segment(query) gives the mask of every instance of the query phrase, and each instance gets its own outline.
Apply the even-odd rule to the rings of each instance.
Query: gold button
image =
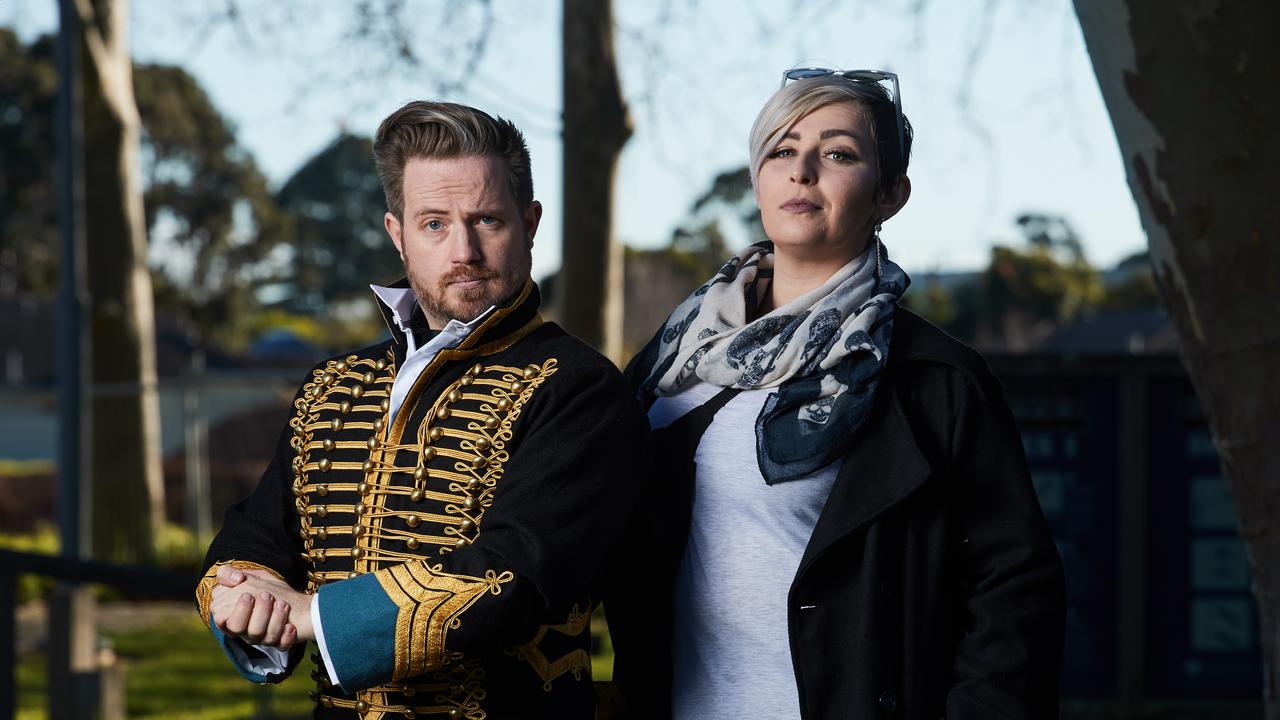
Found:
[[[437,453],[436,449],[433,447],[427,446],[429,447],[424,448],[422,454],[424,460],[431,460],[435,458]]]
[[[363,386],[357,385],[351,388],[350,392],[351,396],[358,399],[363,396],[365,390]]]
[[[320,549],[313,551],[312,556],[317,562],[322,563],[327,562],[327,555],[325,549]]]
[[[366,443],[367,447],[371,450],[375,450],[379,444],[379,439],[375,436],[371,436]]]
[[[355,707],[358,713],[362,714],[366,714],[370,709],[369,703],[363,700],[358,700]]]
[[[317,506],[315,511],[316,517],[323,518],[327,517],[328,512],[326,506]]]
[[[470,544],[470,541],[466,538],[459,538],[455,543],[455,547],[460,548],[464,547]]]
[[[411,528],[416,527],[420,524],[421,520],[420,516],[414,515],[409,515],[406,520],[406,524]]]
[[[463,531],[471,531],[475,527],[475,523],[469,518],[463,520],[460,524],[460,529]]]
[[[437,412],[437,417],[442,420],[448,419],[452,413],[448,407],[441,407]]]
[[[325,372],[322,377],[322,382],[327,385],[332,383],[338,378],[334,372]]]
[[[331,461],[327,458],[321,458],[317,464],[318,469],[322,472],[327,472],[331,467]]]
[[[296,498],[301,498],[304,494],[303,490],[299,487],[295,486],[293,490],[293,493]]]
[[[380,358],[375,365],[376,369],[380,371],[386,368],[389,362],[384,358]]]
[[[343,414],[347,414],[352,410],[352,406],[349,400],[344,400],[339,403],[339,411]]]
[[[381,417],[376,418],[373,424],[374,430],[380,432],[385,425],[385,420]]]
[[[469,375],[463,375],[459,380],[459,384],[462,386],[470,386],[473,382],[473,378]]]
[[[481,481],[477,478],[473,478],[469,480],[467,485],[468,489],[475,490],[481,487]]]
[[[525,388],[524,382],[516,381],[510,384],[510,391],[515,394],[521,394]]]
[[[363,495],[367,494],[369,492],[370,486],[367,482],[361,481],[357,486],[357,490],[358,494]]]
[[[362,465],[363,472],[368,473],[372,472],[374,468],[374,463],[370,460],[366,460]]]
[[[477,502],[475,498],[470,496],[465,499],[464,503],[464,507],[469,510],[474,510],[477,505]]]
[[[389,410],[390,404],[389,398],[384,398],[380,404],[380,408],[382,412],[386,412]]]
[[[350,556],[353,560],[358,560],[364,556],[364,551],[361,547],[356,547],[351,550]]]
[[[329,491],[327,485],[318,485],[316,489],[318,494],[323,497],[328,495]]]
[[[322,442],[322,448],[326,451],[330,451],[330,452],[334,449],[335,445],[334,441],[329,438],[325,438]]]
[[[413,697],[417,691],[414,687],[406,685],[402,690],[403,694],[407,697]]]
[[[366,385],[373,384],[376,378],[375,374],[371,371],[364,373],[362,377],[362,382]]]
[[[359,573],[356,571],[352,571],[347,574],[348,579],[352,579],[358,577]]]
[[[348,363],[344,360],[340,360],[335,363],[334,369],[339,373],[345,373],[349,367]]]
[[[505,411],[509,410],[512,404],[511,401],[506,398],[502,398],[504,399],[499,400],[496,407],[500,411]]]
[[[494,416],[491,416],[485,419],[485,427],[488,429],[492,429],[496,428],[499,424],[498,418]]]
[[[299,534],[301,538],[305,540],[310,537],[308,530],[304,529],[300,529]]]
[[[443,432],[441,428],[437,427],[432,427],[429,431],[428,436],[429,440],[433,442],[439,440]]]
[[[448,402],[455,403],[459,401],[461,397],[461,393],[456,389],[449,391],[447,398]]]
[[[487,464],[488,460],[485,456],[477,456],[472,459],[471,464],[473,468],[478,469],[482,468]]]
[[[341,430],[343,426],[343,422],[341,418],[334,418],[331,422],[331,427],[334,432],[342,431]]]
[[[316,537],[320,540],[328,540],[328,535],[326,528],[321,528],[316,531]]]
[[[427,475],[425,468],[419,467],[414,470],[413,475],[415,482],[421,482]]]
[[[473,377],[477,376],[483,371],[483,367],[481,364],[477,363],[470,368],[468,372]]]
[[[411,500],[414,502],[420,502],[424,499],[425,495],[424,491],[421,489],[415,489],[411,494]]]
[[[461,720],[463,716],[462,711],[456,708],[449,710],[450,720]]]
[[[300,424],[292,425],[294,434],[297,435],[302,435],[304,432],[304,427]]]
[[[321,391],[318,386],[312,386],[306,393],[309,397],[314,398],[318,397]]]
[[[411,550],[419,548],[419,541],[415,538],[409,538],[405,543],[407,548]]]
[[[481,437],[475,441],[474,445],[477,450],[484,451],[490,447],[491,443],[489,439],[484,437]]]
[[[364,502],[359,502],[354,507],[354,511],[356,515],[363,515],[367,508]]]
[[[353,538],[358,539],[364,535],[366,531],[364,527],[360,525],[355,525],[357,526],[353,526],[351,533]]]
[[[538,368],[532,365],[525,367],[523,372],[523,376],[525,380],[531,380],[536,376],[538,372]]]

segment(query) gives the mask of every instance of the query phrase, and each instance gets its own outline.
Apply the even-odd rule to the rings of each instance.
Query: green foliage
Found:
[[[342,133],[330,145],[306,162],[283,186],[275,198],[281,207],[293,217],[291,272],[286,281],[291,299],[288,304],[291,309],[314,314],[331,303],[369,300],[369,282],[391,282],[403,275],[403,266],[393,244],[382,228],[386,206],[380,183],[372,161],[372,143],[368,138]]]
[[[39,522],[34,532],[18,534],[0,534],[0,548],[18,551],[54,555],[60,551],[60,537],[56,526],[48,522]],[[30,574],[23,574],[18,577],[18,602],[22,603],[44,597],[52,590],[54,583],[52,579]]]
[[[256,309],[255,290],[274,276],[267,262],[270,251],[287,236],[287,222],[275,205],[265,179],[250,156],[237,144],[233,127],[221,116],[197,81],[180,67],[157,65],[136,65],[134,75],[135,93],[144,129],[144,171],[147,183],[145,206],[150,237],[166,236],[166,253],[183,258],[177,264],[172,257],[153,257],[161,267],[180,266],[182,270],[154,273],[157,303],[178,314],[203,338],[234,347],[245,343],[244,319]]]
[[[56,164],[53,121],[57,82],[53,43],[51,37],[43,37],[26,47],[12,30],[0,27],[0,156],[3,160],[0,164],[0,294],[20,292],[50,296],[56,292],[58,233],[54,173]]]

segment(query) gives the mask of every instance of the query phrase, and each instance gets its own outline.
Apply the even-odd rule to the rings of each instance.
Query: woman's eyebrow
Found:
[[[821,132],[819,138],[823,140],[838,136],[846,136],[858,141],[862,140],[861,136],[852,130],[836,128],[825,130]],[[782,138],[796,141],[800,140],[800,136],[796,131],[792,130],[786,133]]]

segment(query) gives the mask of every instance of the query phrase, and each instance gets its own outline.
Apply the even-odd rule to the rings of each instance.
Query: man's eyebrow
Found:
[[[418,210],[413,217],[418,218],[427,215],[439,214],[443,215],[448,214],[445,210],[426,207]]]

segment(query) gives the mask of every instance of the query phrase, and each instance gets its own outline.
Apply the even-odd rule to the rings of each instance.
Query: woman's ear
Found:
[[[887,220],[897,214],[906,203],[911,195],[911,183],[908,176],[902,174],[889,190],[880,192],[877,205],[880,212],[879,222]]]

